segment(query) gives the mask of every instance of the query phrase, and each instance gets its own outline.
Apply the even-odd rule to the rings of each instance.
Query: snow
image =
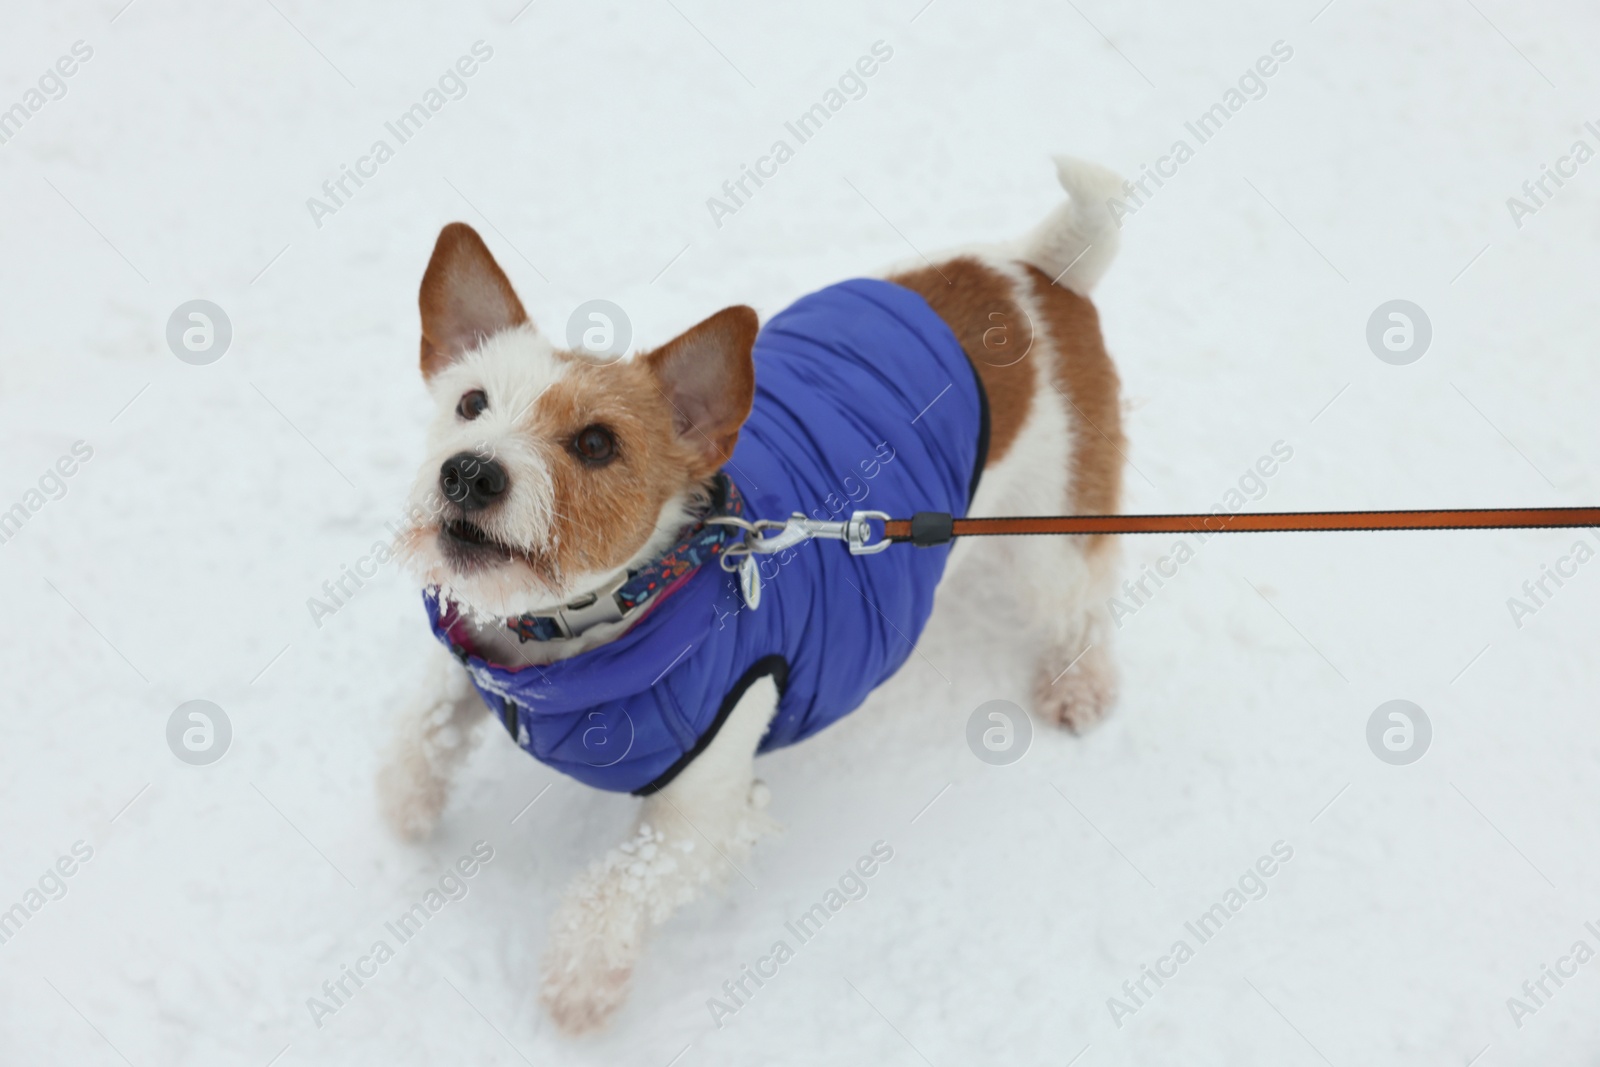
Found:
[[[1210,541],[1118,633],[1124,692],[1113,718],[1081,740],[1040,723],[1021,763],[986,766],[964,744],[968,713],[992,698],[1026,702],[1034,648],[1005,626],[999,596],[951,596],[902,673],[838,728],[759,764],[785,832],[758,845],[745,874],[663,927],[611,1029],[576,1042],[559,1036],[533,999],[547,919],[568,879],[627,832],[634,802],[577,787],[490,735],[428,847],[402,846],[379,824],[372,786],[378,754],[429,640],[416,592],[392,563],[317,627],[305,603],[389,534],[419,456],[427,402],[416,373],[416,286],[439,225],[459,217],[480,228],[546,330],[593,297],[617,301],[649,344],[732,302],[773,312],[809,289],[921,252],[1019,233],[1058,201],[1047,155],[1067,151],[1137,175],[1281,40],[1294,56],[1133,215],[1096,302],[1127,387],[1130,512],[1209,509],[1279,440],[1294,449],[1252,509],[1596,504],[1593,283],[1600,260],[1600,167],[1583,167],[1518,226],[1505,202],[1599,123],[1592,5],[1343,0],[1213,5],[822,3],[773,10],[726,2],[395,5],[106,0],[10,8],[0,43],[0,109],[11,107],[80,39],[94,53],[1,149],[0,511],[18,503],[79,440],[94,453],[0,550],[8,601],[0,644],[8,707],[0,763],[0,909],[20,901],[78,841],[94,852],[0,949],[0,1059],[29,1064],[1075,1064],[1570,1064],[1600,1056],[1600,967],[1583,966],[1518,1025],[1506,1003],[1600,924],[1595,632],[1600,564],[1589,561],[1519,621],[1506,602],[1596,531],[1254,536]],[[865,87],[719,228],[705,205],[880,40],[893,49]],[[706,1005],[881,840],[894,857],[720,1029]],[[495,857],[319,1029],[306,1005],[482,840]],[[306,205],[481,40],[493,51],[446,106],[318,227]],[[1294,851],[1252,900],[1118,1026],[1108,1004],[1280,840]],[[1426,309],[1434,341],[1421,362],[1391,367],[1366,349],[1367,317],[1397,297]],[[189,767],[166,747],[168,716],[191,698],[223,706],[234,738],[219,763]],[[1396,697],[1426,709],[1434,740],[1419,763],[1391,767],[1367,749],[1367,718]],[[225,308],[234,337],[223,359],[194,367],[167,350],[167,317],[196,297]],[[1130,576],[1172,548],[1157,537],[1127,543]]]

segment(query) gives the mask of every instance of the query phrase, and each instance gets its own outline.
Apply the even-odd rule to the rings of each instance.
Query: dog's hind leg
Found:
[[[760,678],[745,691],[709,746],[661,790],[645,799],[632,838],[610,851],[574,881],[553,918],[544,966],[541,998],[560,1027],[571,1034],[599,1027],[622,1003],[649,929],[737,872],[755,841],[774,826],[765,813],[766,788],[754,779],[753,756],[777,707],[778,691],[771,677]]]
[[[1109,514],[1118,511],[1124,448],[1117,372],[1105,351],[1094,306],[1067,282],[1087,286],[1094,274],[1072,274],[1086,264],[1101,270],[1116,241],[1095,228],[1092,209],[1059,212],[1024,243],[1023,252],[1056,269],[1048,274],[1032,260],[966,255],[889,279],[919,292],[952,328],[983,383],[992,422],[988,461],[968,513],[974,516]],[[1099,720],[1112,704],[1117,686],[1102,606],[1115,568],[1116,546],[1111,538],[1038,536],[958,542],[951,554],[951,574],[980,566],[1023,601],[1025,632],[1045,638],[1033,694],[1037,712],[1080,731]],[[1086,234],[1104,242],[1094,260],[1083,251]]]
[[[1046,386],[1039,397],[1062,413],[1067,436],[1065,455],[1054,460],[1067,466],[1064,499],[1038,501],[1038,512],[1049,513],[1062,509],[1069,514],[1112,514],[1119,511],[1125,448],[1118,376],[1102,342],[1096,311],[1088,300],[1031,265],[1027,269],[1032,304],[1043,328]],[[1105,536],[1071,537],[1024,538],[1041,574],[1048,575],[1031,596],[1048,642],[1038,665],[1034,690],[1035,708],[1044,715],[1079,732],[1097,723],[1116,701],[1117,673],[1110,646],[1113,627],[1106,606],[1112,592],[1119,554],[1117,540]]]
[[[440,646],[435,645],[429,657],[424,680],[404,712],[378,777],[377,784],[382,813],[393,829],[405,839],[420,840],[430,835],[446,803],[453,775],[469,754],[479,724],[486,717],[487,708],[472,685],[464,669]]]
[[[1058,539],[1040,538],[1039,549],[1057,556],[1053,578],[1038,585],[1033,605],[1038,624],[1046,639],[1034,671],[1033,702],[1035,712],[1080,733],[1098,723],[1116,702],[1118,677],[1111,642],[1112,630],[1104,605],[1115,568],[1110,544],[1097,553],[1085,552],[1075,543],[1061,544]]]
[[[978,579],[1006,591],[1020,613],[1016,632],[1028,639],[1035,661],[1030,707],[1037,715],[1081,733],[1099,721],[1114,704],[1117,685],[1109,618],[1104,607],[1115,570],[1117,544],[1113,539],[1054,536],[1022,536],[1011,538],[984,538],[958,544],[959,568],[980,567]],[[1075,420],[1082,421],[1069,403],[1052,392],[1037,398],[1038,404],[1007,456],[980,487],[972,512],[978,516],[1111,512],[1116,507],[1102,500],[1089,504],[1078,499],[1080,464],[1073,445]],[[958,569],[957,555],[952,554],[952,570]]]

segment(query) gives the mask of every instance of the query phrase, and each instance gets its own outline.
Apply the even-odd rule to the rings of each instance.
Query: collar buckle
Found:
[[[624,571],[605,585],[566,604],[552,612],[528,613],[533,618],[549,618],[563,640],[580,636],[588,630],[602,624],[620,622],[649,603],[648,599],[625,610],[618,601],[617,594],[629,577]]]

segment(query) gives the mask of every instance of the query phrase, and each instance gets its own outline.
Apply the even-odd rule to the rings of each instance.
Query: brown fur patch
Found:
[[[567,354],[572,369],[542,396],[527,417],[527,432],[543,453],[552,478],[556,511],[550,544],[541,551],[524,551],[523,558],[535,572],[558,583],[577,574],[615,569],[639,552],[654,533],[661,510],[675,494],[704,492],[707,480],[727,461],[754,400],[752,348],[760,323],[754,310],[740,305],[719,312],[659,348],[625,363],[601,364]],[[614,458],[601,466],[584,461],[571,446],[578,433],[595,424],[606,428],[616,440]]]
[[[450,223],[441,230],[419,291],[419,307],[422,322],[421,369],[427,379],[476,345],[480,339],[526,322],[528,318],[510,283],[475,230],[463,223]]]
[[[731,458],[740,428],[752,410],[755,385],[754,367],[751,355],[760,326],[758,314],[749,306],[736,305],[724,309],[640,359],[654,374],[664,398],[674,407],[679,433],[700,448],[708,465],[699,475],[707,478]]]
[[[1103,343],[1096,309],[1087,298],[1053,283],[1046,274],[1031,266],[1026,269],[1056,357],[1051,372],[1056,386],[1074,407],[1069,510],[1075,514],[1111,514],[1119,511],[1125,444],[1121,423],[1120,379]],[[1085,549],[1092,552],[1104,548],[1111,539],[1094,535]]]
[[[693,483],[700,464],[699,453],[676,433],[672,409],[664,402],[648,369],[636,363],[598,365],[574,361],[577,365],[541,397],[527,419],[526,436],[537,443],[553,482],[554,515],[549,545],[526,560],[535,571],[559,584],[579,574],[613,569],[639,551],[653,533],[656,519],[667,500]],[[571,442],[590,425],[604,426],[616,441],[614,459],[603,465],[592,465],[575,453]]]
[[[951,329],[976,370],[987,395],[990,414],[990,442],[987,463],[991,465],[1003,459],[1016,438],[1028,414],[1039,381],[1033,358],[1029,358],[1036,340],[1034,324],[1012,297],[1013,281],[975,258],[962,255],[941,264],[890,276],[887,280],[917,292]]]

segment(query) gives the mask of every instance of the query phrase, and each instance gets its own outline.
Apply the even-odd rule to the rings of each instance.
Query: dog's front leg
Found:
[[[621,1004],[649,929],[739,870],[753,843],[774,825],[765,814],[766,788],[753,778],[753,756],[777,706],[778,692],[771,678],[761,678],[745,692],[710,745],[666,787],[646,799],[631,839],[610,851],[574,881],[553,919],[541,996],[558,1025],[572,1034],[598,1027]]]
[[[377,779],[380,803],[384,816],[394,830],[408,840],[421,840],[431,833],[447,800],[453,774],[469,753],[477,726],[486,716],[487,709],[463,668],[440,646],[435,646],[428,662],[426,676],[400,720],[398,729]]]

